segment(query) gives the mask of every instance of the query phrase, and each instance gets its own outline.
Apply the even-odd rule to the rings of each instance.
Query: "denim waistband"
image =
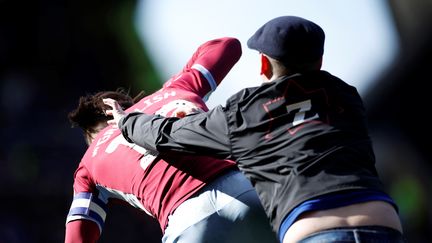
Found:
[[[383,226],[357,226],[355,227],[343,227],[333,228],[314,233],[299,241],[299,243],[334,242],[339,242],[339,241],[356,243],[365,242],[388,243],[402,243],[406,242],[401,232],[395,229]]]

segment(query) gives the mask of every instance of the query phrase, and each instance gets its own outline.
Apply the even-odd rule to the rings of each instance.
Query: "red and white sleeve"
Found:
[[[240,58],[242,53],[241,50],[241,44],[237,39],[229,37],[225,37],[208,41],[201,45],[196,51],[181,72],[173,77],[164,84],[164,87],[180,88],[181,89],[190,91],[199,95],[205,100],[209,97],[209,96],[217,87]]]

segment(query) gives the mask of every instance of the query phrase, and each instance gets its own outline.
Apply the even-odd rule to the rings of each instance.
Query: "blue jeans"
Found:
[[[402,243],[406,242],[402,234],[398,231],[394,229],[386,227],[380,226],[362,226],[360,227],[347,227],[335,228],[322,231],[312,234],[298,242],[301,243],[326,243],[330,242],[347,243],[365,243],[363,242],[372,243]]]

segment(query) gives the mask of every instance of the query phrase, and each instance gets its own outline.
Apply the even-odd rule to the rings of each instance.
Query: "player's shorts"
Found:
[[[161,241],[166,243],[177,242],[193,243],[202,242],[215,243],[264,242],[268,243],[277,242],[276,234],[272,230],[256,192],[249,181],[240,171],[235,170],[226,173],[204,187],[192,197],[184,202],[177,208],[173,214],[168,217],[169,222],[164,235]]]

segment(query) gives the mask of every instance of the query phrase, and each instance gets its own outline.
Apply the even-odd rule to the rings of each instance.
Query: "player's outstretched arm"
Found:
[[[199,46],[183,69],[164,84],[165,88],[169,87],[187,90],[196,94],[205,100],[206,100],[222,81],[228,73],[241,57],[241,45],[238,39],[231,37],[222,37],[205,42]]]

